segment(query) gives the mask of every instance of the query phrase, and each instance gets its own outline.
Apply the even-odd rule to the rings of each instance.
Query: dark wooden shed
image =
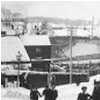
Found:
[[[48,36],[40,35],[25,35],[22,39],[23,42],[26,50],[31,60],[33,59],[37,59],[37,61],[33,63],[32,64],[31,70],[42,71],[48,71],[49,67],[49,63],[51,62],[47,61],[38,61],[39,58],[39,60],[42,59],[49,59],[51,56],[51,46],[50,41]]]

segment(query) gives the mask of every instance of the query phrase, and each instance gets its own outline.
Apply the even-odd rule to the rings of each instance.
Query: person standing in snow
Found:
[[[52,74],[51,85],[51,86],[55,86],[56,82],[56,78],[54,74]]]
[[[55,86],[54,84],[51,88],[47,87],[46,88],[43,92],[43,94],[45,97],[45,99],[43,100],[56,100],[57,96],[58,96],[58,92],[55,88]]]
[[[41,97],[41,95],[37,89],[38,88],[33,88],[35,89],[31,89],[30,92],[30,100],[38,100],[39,97]]]
[[[46,87],[43,91],[43,93],[44,97],[45,95],[44,100],[51,100],[49,99],[51,95],[50,96],[51,90],[47,85]]]
[[[80,88],[82,89],[82,93],[79,93],[77,100],[92,100],[92,96],[90,96],[87,92],[86,94],[87,88],[88,87],[83,86],[85,87]]]
[[[93,100],[100,100],[100,81],[94,81],[94,88],[92,96]]]
[[[58,96],[58,92],[55,88],[55,85],[53,85],[50,93],[50,99],[48,100],[56,100],[56,99]]]

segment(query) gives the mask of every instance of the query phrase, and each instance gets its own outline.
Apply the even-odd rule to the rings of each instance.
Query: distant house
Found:
[[[22,56],[21,55],[21,60],[24,61],[29,61],[30,59],[24,47],[24,46],[18,37],[14,36],[5,36],[7,37],[2,37],[1,40],[1,61],[4,61],[2,62],[7,61],[17,61],[17,58],[16,57],[18,53],[18,51],[20,51]],[[31,66],[30,64],[26,64],[26,67]],[[12,65],[5,65],[8,66],[14,66]]]

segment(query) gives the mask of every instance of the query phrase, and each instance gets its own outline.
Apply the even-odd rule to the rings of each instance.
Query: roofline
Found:
[[[92,39],[88,36],[89,37],[85,36],[86,37],[80,36],[72,36],[72,38],[80,39],[84,39],[93,40],[100,40],[100,37],[94,36]],[[48,38],[61,38],[65,37],[66,38],[70,38],[70,36],[51,36]]]

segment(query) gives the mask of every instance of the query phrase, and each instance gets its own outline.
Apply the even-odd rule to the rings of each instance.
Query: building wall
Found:
[[[39,58],[46,59],[51,57],[51,47],[49,46],[25,46],[27,52],[30,58],[31,59],[35,59],[41,57]]]
[[[27,52],[31,60],[32,59],[49,59],[51,56],[51,47],[49,46],[25,46]],[[31,70],[42,71],[48,71],[49,70],[49,66],[50,64],[49,63],[51,62],[45,61],[37,61],[33,63],[32,64]]]

